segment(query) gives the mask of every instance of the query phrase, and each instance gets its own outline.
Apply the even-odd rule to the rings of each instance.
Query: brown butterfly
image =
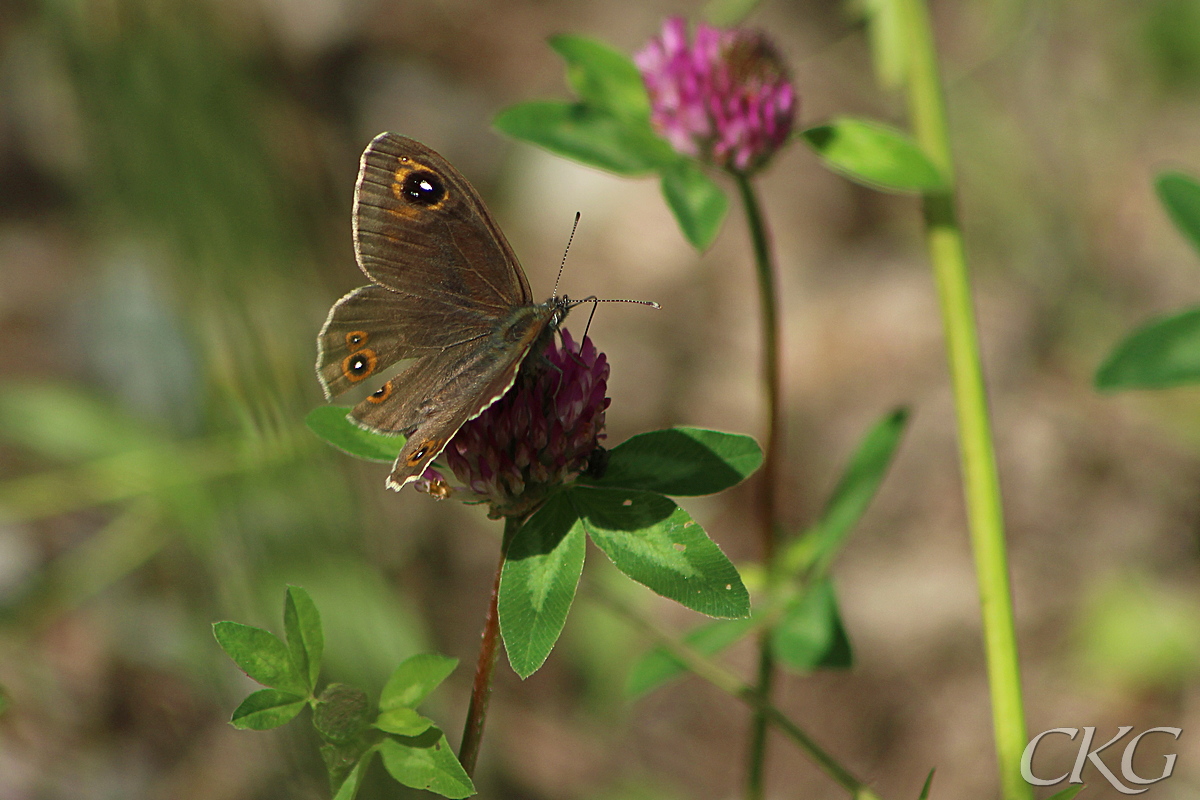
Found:
[[[416,361],[353,408],[347,418],[365,430],[408,437],[385,484],[396,491],[420,476],[465,422],[476,417],[509,391],[526,356],[543,348],[573,304],[564,295],[536,305],[526,277],[512,249],[472,185],[439,154],[412,139],[386,132],[374,138],[361,157],[353,210],[356,262],[373,283],[350,292],[333,306],[319,335],[316,371],[328,400],[406,358]]]

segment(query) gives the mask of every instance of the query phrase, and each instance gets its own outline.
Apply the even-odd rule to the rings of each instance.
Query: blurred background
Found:
[[[302,417],[323,400],[312,369],[316,335],[332,302],[364,281],[352,259],[350,204],[360,150],[382,129],[411,135],[440,151],[476,184],[522,259],[537,297],[549,296],[576,209],[583,214],[562,282],[567,294],[658,300],[662,311],[608,305],[598,311],[590,334],[611,360],[609,444],[643,430],[683,423],[761,434],[756,292],[747,236],[736,206],[714,248],[699,256],[686,245],[651,181],[620,180],[507,141],[488,127],[494,113],[519,100],[566,96],[560,62],[544,42],[555,32],[581,32],[633,52],[673,13],[697,17],[693,3],[633,0],[0,0],[0,682],[9,707],[0,719],[0,798],[328,798],[316,740],[299,722],[271,733],[235,732],[228,715],[253,686],[215,645],[209,624],[227,618],[279,630],[285,583],[305,585],[322,611],[328,636],[326,677],[378,689],[401,658],[430,649],[461,658],[459,670],[426,706],[457,745],[500,532],[481,510],[384,490],[385,466],[352,461],[305,431]],[[1056,2],[934,1],[1003,478],[1029,731],[1096,725],[1104,742],[1118,725],[1183,727],[1179,743],[1144,739],[1140,774],[1159,775],[1164,752],[1180,752],[1175,774],[1147,797],[1200,797],[1200,549],[1200,391],[1097,396],[1090,377],[1107,350],[1138,321],[1200,300],[1200,263],[1158,206],[1150,182],[1165,167],[1200,174],[1200,5],[1192,0]],[[887,797],[916,797],[928,769],[937,767],[933,798],[996,796],[986,676],[937,310],[914,199],[876,194],[826,172],[801,144],[786,150],[761,181],[783,275],[787,407],[787,517],[797,529],[814,519],[861,433],[895,405],[912,406],[912,424],[883,490],[833,571],[857,661],[853,671],[782,680],[778,702],[849,768]],[[695,679],[629,703],[623,697],[624,673],[645,645],[583,592],[546,667],[522,683],[501,663],[477,781],[484,798],[736,798],[743,782],[746,711]],[[766,1],[748,22],[769,31],[793,66],[805,126],[845,113],[904,123],[901,100],[877,89],[862,27],[843,2]],[[735,561],[757,558],[747,490],[684,502]],[[843,793],[784,740],[774,741],[769,770],[773,797],[836,798]],[[689,629],[699,617],[632,585],[628,595],[671,628]],[[1069,770],[1077,745],[1052,736],[1038,752],[1043,776]],[[373,773],[362,798],[409,796]],[[1120,797],[1092,770],[1084,797]],[[753,652],[735,649],[728,661],[750,675]],[[586,572],[603,581],[609,566],[592,550]]]

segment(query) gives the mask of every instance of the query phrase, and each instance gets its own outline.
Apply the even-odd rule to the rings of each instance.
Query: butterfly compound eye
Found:
[[[404,179],[401,189],[402,196],[410,202],[419,205],[428,206],[435,205],[443,199],[446,192],[443,182],[435,173],[425,170],[418,170],[408,174]]]

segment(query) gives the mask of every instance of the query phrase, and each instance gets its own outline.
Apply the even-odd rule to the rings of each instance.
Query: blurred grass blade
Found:
[[[1102,391],[1166,388],[1200,382],[1200,307],[1176,314],[1155,319],[1136,329],[1117,345],[1097,371],[1095,378],[1095,387]]]
[[[931,789],[932,781],[936,770],[934,767],[928,774],[923,786],[918,800],[928,800],[929,794]]]
[[[269,445],[254,447],[239,437],[213,437],[177,443],[164,442],[150,449],[130,451],[99,459],[81,466],[18,477],[0,483],[0,520],[11,522],[42,518],[185,486],[202,484],[215,479],[241,473],[260,473],[267,465],[296,458],[296,452],[288,447]]]
[[[943,190],[948,186],[945,178],[916,142],[899,130],[873,121],[842,117],[827,124],[807,129],[800,134],[830,169],[858,183],[886,192],[929,193]]]
[[[1070,800],[1086,787],[1087,784],[1076,784],[1068,787],[1052,795],[1048,800]]]
[[[646,693],[685,673],[687,669],[683,662],[670,653],[666,648],[659,646],[648,651],[634,666],[628,675],[626,691],[632,698]],[[757,627],[759,621],[752,616],[740,619],[713,620],[698,626],[684,635],[683,641],[698,652],[708,656],[714,655],[729,647]]]
[[[162,514],[157,504],[146,499],[133,503],[102,528],[54,560],[19,597],[3,603],[6,609],[11,608],[20,614],[32,613],[36,619],[78,606],[124,578],[158,553],[172,538],[162,524]]]
[[[785,552],[782,561],[785,570],[789,575],[814,568],[819,575],[825,570],[842,545],[848,533],[863,515],[878,489],[894,456],[908,419],[908,409],[901,408],[893,411],[876,423],[863,439],[836,487],[820,519],[815,526],[791,544]]]
[[[1194,178],[1178,172],[1166,172],[1158,175],[1155,181],[1155,188],[1159,198],[1177,228],[1190,242],[1195,249],[1200,253],[1200,184]]]
[[[13,381],[0,388],[0,435],[8,442],[22,446],[47,457],[67,461],[94,458],[149,446],[155,442],[153,436],[138,422],[78,388],[68,385]]]

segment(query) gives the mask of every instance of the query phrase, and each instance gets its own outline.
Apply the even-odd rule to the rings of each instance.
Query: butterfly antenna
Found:
[[[564,253],[552,295],[552,297],[557,297],[557,291],[565,266],[566,259],[581,217],[581,212],[577,211],[575,217],[572,229]]]
[[[591,296],[577,301],[571,301],[570,307],[587,303],[592,303],[593,307],[588,319],[583,336],[586,337],[597,307],[601,303],[625,303],[642,305],[657,309],[662,308],[657,302],[641,300],[627,299],[601,299],[594,296]]]

